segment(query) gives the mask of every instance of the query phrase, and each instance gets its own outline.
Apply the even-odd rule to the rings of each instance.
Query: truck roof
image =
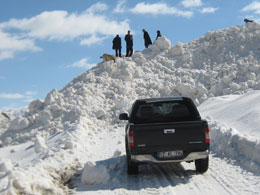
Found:
[[[151,102],[159,102],[172,101],[181,100],[179,101],[183,100],[185,100],[183,99],[188,97],[183,97],[179,96],[181,97],[172,97],[158,98],[151,98],[139,99],[135,101],[143,101],[148,103]]]

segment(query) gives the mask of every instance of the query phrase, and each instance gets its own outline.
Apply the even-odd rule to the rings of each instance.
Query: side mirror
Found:
[[[126,113],[121,113],[119,116],[119,120],[129,120],[128,114]]]

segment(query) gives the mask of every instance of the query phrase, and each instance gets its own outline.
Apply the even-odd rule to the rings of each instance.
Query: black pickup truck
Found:
[[[175,97],[173,98],[159,98],[139,99],[134,102],[130,114],[124,113],[120,114],[119,119],[122,120],[128,120],[125,130],[126,132],[125,140],[127,164],[127,170],[128,174],[138,174],[138,165],[144,163],[154,163],[195,162],[196,172],[203,173],[207,171],[209,162],[209,146],[210,142],[209,133],[209,129],[207,121],[201,119],[199,112],[191,99],[186,97]]]

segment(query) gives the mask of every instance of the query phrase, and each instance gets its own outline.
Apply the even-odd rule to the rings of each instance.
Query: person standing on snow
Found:
[[[143,34],[144,37],[145,47],[148,48],[148,46],[152,44],[152,42],[148,33],[144,28],[143,30],[144,36]]]
[[[133,53],[133,37],[130,33],[130,31],[127,32],[129,33],[125,35],[126,47],[126,57],[131,57]]]
[[[162,37],[161,33],[158,29],[157,32],[156,40],[159,38],[157,37]]]
[[[112,47],[115,51],[116,57],[121,57],[121,37],[120,39],[119,35],[115,35],[117,36],[113,39],[113,47]]]

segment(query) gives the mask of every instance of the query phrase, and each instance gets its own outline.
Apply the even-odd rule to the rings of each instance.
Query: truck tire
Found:
[[[195,163],[196,171],[201,174],[206,172],[208,169],[209,163],[209,159],[208,157],[205,159],[201,159],[195,160]]]
[[[127,171],[128,175],[137,175],[139,173],[138,164],[131,161],[131,158],[129,154],[128,153],[127,151],[126,157],[127,159],[126,158],[127,164]]]
[[[130,175],[137,175],[139,173],[138,164],[131,161],[131,159],[128,148],[128,142],[126,137],[125,142],[126,157],[127,165],[127,174]]]
[[[127,171],[128,175],[137,175],[139,173],[138,164],[127,160]]]

